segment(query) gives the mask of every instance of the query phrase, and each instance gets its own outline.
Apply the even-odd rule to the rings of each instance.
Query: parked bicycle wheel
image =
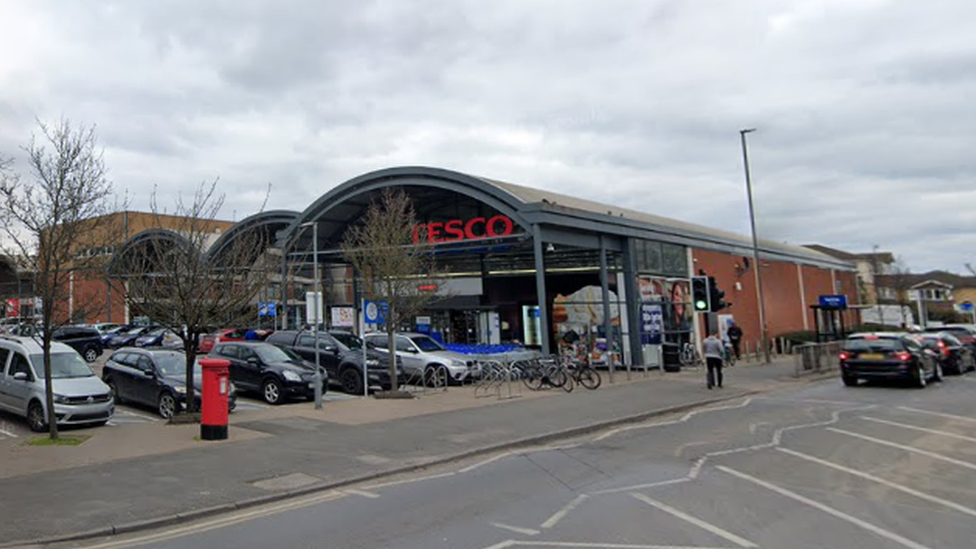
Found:
[[[562,388],[571,381],[570,377],[565,368],[558,368],[550,372],[547,376],[549,385],[556,388]]]
[[[595,390],[601,385],[602,379],[599,373],[591,367],[586,366],[580,369],[575,377],[579,384],[590,390]]]

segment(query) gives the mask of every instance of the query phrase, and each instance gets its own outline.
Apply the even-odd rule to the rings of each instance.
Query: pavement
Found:
[[[502,393],[515,398],[475,398],[473,388],[453,388],[446,392],[430,392],[412,400],[337,399],[317,411],[308,402],[275,407],[248,407],[231,415],[230,440],[218,442],[197,441],[198,426],[172,426],[153,420],[78,431],[93,437],[78,447],[28,447],[19,438],[0,437],[0,517],[0,539],[5,545],[119,534],[198,519],[396,474],[409,472],[505,449],[540,444],[670,412],[694,408],[759,392],[800,385],[792,379],[793,363],[787,357],[767,366],[737,366],[728,371],[724,390],[705,390],[702,369],[670,374],[655,372],[618,372],[612,385],[606,378],[600,390],[530,392],[516,385]],[[0,431],[11,432],[17,420],[0,416]],[[130,410],[132,414],[150,415],[147,411]]]

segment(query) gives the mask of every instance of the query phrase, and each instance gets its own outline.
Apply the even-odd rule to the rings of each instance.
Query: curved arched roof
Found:
[[[237,223],[230,229],[224,233],[212,244],[207,252],[207,256],[211,261],[219,262],[221,256],[234,242],[256,230],[266,231],[267,235],[262,241],[268,248],[276,243],[276,236],[279,231],[286,230],[293,225],[299,217],[299,212],[288,210],[272,210],[257,213],[246,218]]]
[[[127,260],[127,255],[135,250],[140,246],[162,243],[171,243],[181,247],[194,248],[193,243],[182,235],[174,231],[168,229],[152,228],[140,232],[129,238],[113,256],[107,267],[108,272],[123,275],[127,273],[118,271],[123,267],[123,262]]]

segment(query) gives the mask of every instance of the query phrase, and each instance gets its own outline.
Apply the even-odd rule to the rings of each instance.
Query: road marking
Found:
[[[505,549],[516,545],[519,543],[515,540],[510,539],[490,546],[483,549]]]
[[[649,505],[696,526],[712,534],[720,537],[741,547],[748,548],[756,548],[758,545],[726,530],[653,499],[643,494],[637,493],[630,493],[631,496]]]
[[[760,396],[753,399],[760,400],[785,401],[792,402],[801,402],[810,403],[829,404],[844,405],[846,406],[859,404],[858,402],[852,401],[839,401],[833,400],[811,399],[779,397],[767,396]]]
[[[482,461],[469,466],[463,468],[457,471],[459,473],[467,473],[481,467],[510,456],[515,455],[516,452],[510,452],[505,452],[486,459]]]
[[[976,419],[968,417],[936,412],[902,406],[898,406],[899,409],[911,412],[931,415],[960,421],[976,423]]]
[[[517,533],[532,536],[537,535],[541,532],[535,529],[519,527],[506,524],[498,522],[490,522],[491,525],[499,528],[511,531]]]
[[[759,429],[764,426],[770,425],[770,426],[775,424],[768,422],[758,422],[756,423],[750,423],[749,430],[751,434],[756,434]]]
[[[601,495],[625,492],[661,486],[688,482],[696,479],[704,465],[710,458],[715,457],[779,447],[781,443],[782,435],[787,432],[795,430],[827,426],[840,422],[840,414],[850,412],[875,408],[875,404],[832,411],[830,420],[797,425],[780,428],[774,432],[770,442],[749,446],[710,452],[705,454],[695,462],[686,475],[680,478],[646,484],[641,484],[618,488],[601,490],[593,493],[593,495]]]
[[[499,546],[499,548],[515,546],[546,547],[562,547],[592,549],[728,549],[730,548],[716,547],[676,546],[622,544],[614,543],[586,542],[535,541],[519,541],[509,540],[513,542],[503,546]]]
[[[848,522],[868,531],[912,549],[930,549],[925,546],[880,527],[808,498],[797,493],[728,467],[719,465],[715,467],[721,471],[765,488],[776,493],[807,505],[835,517]]]
[[[565,506],[554,514],[541,525],[541,528],[545,529],[549,529],[553,527],[569,513],[589,497],[587,494],[580,494]]]
[[[974,470],[976,470],[976,465],[940,454],[912,447],[857,433],[836,428],[828,427],[827,430],[836,433],[861,439],[878,444],[887,446],[926,456],[931,458]]]
[[[785,448],[776,448],[780,452],[827,467],[831,468],[862,478],[881,484],[888,487],[925,500],[945,506],[965,514],[976,517],[976,510],[908,487],[887,480],[868,473],[849,468],[845,466]]]
[[[120,414],[125,415],[132,416],[145,419],[154,422],[161,421],[162,418],[156,417],[134,412],[127,410],[123,410],[117,409],[114,416],[118,416]]]
[[[375,493],[363,490],[351,489],[343,490],[343,492],[350,494],[357,495],[368,498],[373,499],[380,498],[381,496]]]
[[[10,431],[2,429],[0,429],[0,434],[6,435],[13,438],[18,438],[20,437],[16,434]]]
[[[410,478],[393,481],[365,486],[363,490],[372,490],[405,484],[452,476],[456,474],[454,471],[444,473],[415,478]]]
[[[964,436],[949,432],[921,427],[913,425],[900,423],[866,416],[860,416],[860,419],[893,426],[906,429],[929,433],[932,434],[972,442],[976,442],[976,438]]]
[[[249,511],[245,511],[207,521],[175,528],[165,531],[124,540],[117,540],[90,546],[85,546],[85,549],[113,549],[143,545],[156,542],[166,541],[193,534],[201,533],[230,526],[262,517],[280,513],[303,507],[341,499],[346,495],[339,492],[328,492],[316,496]]]
[[[701,409],[688,412],[678,419],[669,421],[646,424],[632,425],[616,428],[601,434],[591,440],[597,442],[626,431],[659,427],[678,424],[686,422],[697,415],[707,413],[719,411],[743,408],[751,404],[753,399],[751,397],[738,404],[734,405]]]

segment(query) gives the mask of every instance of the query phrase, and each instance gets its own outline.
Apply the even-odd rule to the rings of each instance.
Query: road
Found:
[[[183,548],[443,548],[500,549],[508,547],[661,548],[894,548],[927,549],[972,547],[976,534],[976,377],[970,374],[921,390],[895,386],[842,387],[838,380],[807,384],[790,390],[733,400],[723,405],[617,429],[545,447],[490,456],[413,476],[328,492],[170,528],[59,547],[114,548],[128,547]]]

